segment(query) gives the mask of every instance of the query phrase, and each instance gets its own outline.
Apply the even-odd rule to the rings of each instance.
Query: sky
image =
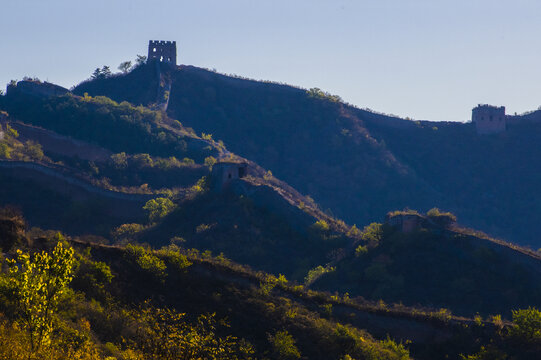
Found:
[[[318,87],[359,107],[420,120],[469,121],[472,107],[480,103],[506,106],[508,113],[536,110],[541,104],[541,1],[533,0],[258,0],[0,0],[0,89],[11,80],[26,76],[37,77],[69,88],[88,78],[95,68],[107,65],[115,70],[122,61],[134,60],[137,54],[146,55],[149,40],[177,40],[178,63],[215,69],[219,72],[286,83],[307,88]]]

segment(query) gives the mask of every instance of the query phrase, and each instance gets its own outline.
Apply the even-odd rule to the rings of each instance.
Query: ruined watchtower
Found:
[[[491,134],[498,133],[502,132],[506,130],[506,122],[505,107],[503,106],[499,107],[486,104],[480,104],[472,110],[472,123],[474,123],[479,134]]]
[[[414,211],[398,211],[398,212],[387,213],[385,220],[386,224],[399,229],[403,232],[407,233],[415,231],[420,225],[423,219],[421,215]]]
[[[214,190],[219,191],[225,188],[234,180],[243,178],[249,174],[249,168],[247,163],[241,162],[219,162],[214,164],[212,168],[212,176],[214,184],[213,183]]]
[[[150,40],[148,50],[148,61],[157,60],[161,62],[168,63],[176,65],[177,56],[176,41],[156,41]]]

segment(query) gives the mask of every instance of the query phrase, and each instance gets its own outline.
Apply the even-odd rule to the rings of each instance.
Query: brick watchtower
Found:
[[[506,130],[506,121],[505,108],[504,106],[498,107],[485,104],[480,104],[472,110],[472,123],[474,123],[479,134],[491,134],[503,132]]]
[[[172,64],[176,65],[177,56],[176,41],[154,41],[150,40],[148,50],[148,61],[157,60],[161,62]]]

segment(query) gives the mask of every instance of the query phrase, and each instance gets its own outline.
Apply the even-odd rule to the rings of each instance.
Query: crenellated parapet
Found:
[[[177,54],[176,41],[164,41],[150,40],[148,50],[148,61],[156,60],[160,62],[168,63],[176,65],[177,61]]]

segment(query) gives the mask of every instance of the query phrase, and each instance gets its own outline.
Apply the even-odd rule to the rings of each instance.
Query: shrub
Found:
[[[135,166],[140,169],[142,168],[149,167],[153,167],[154,163],[154,162],[150,155],[145,153],[141,153],[143,154],[137,154],[131,157],[131,160],[134,165]]]
[[[216,162],[217,162],[216,158],[209,156],[204,159],[204,164],[211,169]]]
[[[322,234],[326,233],[330,231],[330,227],[328,223],[324,220],[319,220],[312,225],[311,224],[311,229],[315,232],[321,234]]]
[[[91,291],[95,291],[102,296],[105,285],[110,284],[114,276],[113,275],[110,268],[106,263],[92,260],[90,254],[90,248],[84,256],[78,256],[78,263],[73,282],[73,287],[84,290],[88,294],[96,295]]]
[[[335,271],[335,268],[330,266],[324,267],[320,265],[320,266],[310,270],[304,280],[305,282],[305,286],[308,286],[314,282],[320,277],[325,274],[328,273]]]
[[[285,330],[276,332],[274,336],[270,334],[268,338],[273,350],[274,354],[280,359],[297,359],[301,357],[301,355],[299,351],[295,345],[295,341],[293,337]]]
[[[193,264],[188,260],[186,255],[180,253],[175,245],[171,245],[161,249],[158,253],[166,259],[169,264],[173,265],[174,268],[178,270],[183,270],[187,268]]]
[[[442,212],[437,208],[432,208],[425,214],[436,223],[441,226],[446,227],[456,222],[457,220],[456,216],[453,214],[449,212]]]
[[[31,158],[39,161],[43,159],[44,155],[42,148],[40,144],[30,140],[24,144],[24,150],[25,154]]]
[[[517,338],[526,342],[539,341],[541,340],[541,312],[535,308],[530,307],[527,309],[512,310],[513,326],[509,330],[509,335]]]
[[[360,245],[356,248],[355,252],[355,256],[358,257],[359,257],[367,253],[368,252],[368,248],[366,246]]]
[[[124,238],[131,238],[137,233],[143,230],[144,226],[140,224],[134,223],[130,223],[132,224],[125,224],[121,225],[112,231],[112,236],[117,240]]]
[[[401,360],[406,360],[410,359],[410,355],[409,352],[402,343],[398,343],[394,341],[388,336],[385,340],[381,341],[381,345],[386,349],[387,349],[393,352],[397,356],[394,358]]]
[[[11,151],[12,151],[11,147],[7,144],[3,142],[0,142],[0,158],[4,158],[9,159],[11,158]]]
[[[364,228],[361,236],[362,240],[373,244],[378,244],[381,239],[383,235],[383,228],[382,224],[376,223],[372,223]]]
[[[148,212],[148,216],[150,221],[155,221],[160,219],[164,217],[172,211],[175,207],[174,203],[170,199],[161,197],[162,198],[151,199],[144,205],[143,209]]]
[[[321,89],[317,88],[312,88],[307,91],[307,95],[311,98],[314,98],[328,100],[332,102],[341,102],[343,101],[340,96],[336,95],[331,95],[330,93],[322,91]]]
[[[19,137],[19,133],[9,125],[6,125],[6,131],[8,135],[14,138],[18,138]]]
[[[128,167],[128,162],[127,160],[128,158],[125,152],[121,152],[121,153],[111,155],[111,160],[113,167],[120,170],[125,169]]]
[[[161,259],[156,256],[152,254],[150,250],[147,250],[140,246],[128,244],[126,247],[127,256],[132,260],[145,272],[149,273],[154,276],[158,278],[162,279],[166,277],[166,265]]]
[[[178,313],[170,309],[148,308],[134,312],[133,316],[138,319],[135,331],[135,337],[131,339],[132,345],[147,355],[145,358],[169,360],[184,359],[212,359],[219,360],[250,359],[254,351],[253,347],[247,342],[231,336],[219,336],[217,332],[228,325],[223,321],[218,321],[213,314],[199,316],[195,324],[191,324],[185,320],[186,314]]]
[[[349,229],[348,233],[347,231],[347,236],[354,237],[358,237],[362,235],[362,232],[357,228],[355,224]]]

